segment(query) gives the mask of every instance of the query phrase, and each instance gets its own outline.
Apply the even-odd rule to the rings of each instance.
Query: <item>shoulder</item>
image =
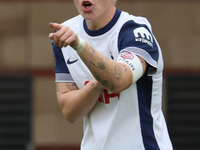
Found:
[[[140,16],[135,16],[131,14],[127,13],[129,12],[122,11],[120,16],[119,21],[120,22],[123,24],[124,24],[130,21],[134,21],[135,24],[144,24],[151,30],[152,30],[151,26],[147,18]]]
[[[140,17],[131,16],[130,19],[125,22],[121,28],[119,32],[118,43],[118,47],[119,49],[123,49],[130,46],[139,47],[143,47],[148,45],[151,47],[153,47],[154,42],[156,44],[154,37],[152,33],[151,26],[146,18]]]
[[[128,15],[128,19],[126,19],[121,27],[121,28],[120,32],[127,31],[125,30],[130,30],[130,28],[133,32],[134,29],[142,27],[147,29],[148,30],[150,31],[148,32],[152,32],[152,28],[148,20],[147,19],[147,18],[139,16],[135,16],[128,14],[126,14],[126,16]]]
[[[146,62],[155,68],[159,67],[158,66],[157,62],[160,54],[159,49],[160,49],[156,39],[153,34],[152,31],[151,26],[148,20],[144,17],[138,17],[131,15],[129,15],[129,19],[121,26],[118,37],[118,50],[121,52],[125,51],[124,50],[132,52],[140,56],[145,59]]]
[[[118,38],[117,36],[118,42],[118,48],[120,49],[125,48],[127,43],[124,43],[124,41],[129,42],[134,41],[136,37],[140,36],[144,36],[151,41],[153,40],[152,28],[147,18],[139,16],[135,16],[123,11],[122,12],[118,21],[117,25],[118,30],[115,31],[118,31]],[[120,45],[122,44],[126,44],[124,46]],[[150,38],[152,39],[149,39]]]
[[[140,25],[144,26],[144,25],[150,30],[152,30],[151,24],[149,22],[147,18],[139,16],[135,16],[131,15],[130,17],[130,21],[132,21],[136,24],[142,26]]]

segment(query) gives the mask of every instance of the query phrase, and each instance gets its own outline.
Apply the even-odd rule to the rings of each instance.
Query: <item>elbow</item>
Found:
[[[117,94],[123,91],[124,90],[120,88],[116,88],[112,90],[109,90],[115,94]]]
[[[65,119],[72,124],[75,124],[81,120],[80,116],[75,113],[71,110],[69,109],[71,108],[65,109],[67,108],[62,108],[62,112],[64,116]]]
[[[120,93],[129,87],[125,88],[120,87],[116,88],[113,90],[110,91],[116,94]]]
[[[61,109],[63,115],[66,120],[72,124],[76,124],[79,120],[82,120],[78,118],[78,117],[73,111],[71,107],[67,107],[68,105],[64,99],[60,98],[59,100],[58,98],[59,105]]]
[[[132,80],[124,80],[126,81],[117,82],[117,84],[113,87],[115,88],[111,89],[112,92],[116,94],[120,93],[128,88],[132,85]]]
[[[113,89],[110,90],[111,92],[116,94],[120,93],[129,87],[119,86],[121,85],[117,86]]]
[[[75,123],[80,122],[78,121],[80,120],[75,117],[73,117],[69,115],[64,114],[65,119],[72,124],[77,124]]]

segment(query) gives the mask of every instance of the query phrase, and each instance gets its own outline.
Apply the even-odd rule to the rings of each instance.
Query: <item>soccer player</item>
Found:
[[[161,107],[162,95],[162,80],[163,62],[162,53],[158,43],[152,32],[151,26],[146,18],[133,16],[116,8],[115,4],[116,0],[74,0],[75,5],[80,15],[68,20],[61,24],[55,23],[50,23],[50,26],[55,29],[55,33],[50,33],[49,36],[52,40],[53,49],[56,63],[55,68],[56,75],[57,97],[59,105],[66,119],[71,123],[75,123],[83,118],[84,124],[84,133],[81,145],[81,150],[173,150],[170,140]]]

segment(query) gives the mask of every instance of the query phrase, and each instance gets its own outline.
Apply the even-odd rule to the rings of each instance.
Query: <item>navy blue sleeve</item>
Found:
[[[148,54],[151,58],[147,58],[149,59],[153,59],[148,61],[153,61],[157,62],[158,60],[159,53],[158,51],[158,47],[153,35],[146,25],[142,24],[138,24],[136,23],[132,20],[130,20],[123,25],[120,31],[118,39],[118,47],[119,51],[120,51],[129,47],[131,47],[134,53],[135,51],[137,55],[139,53],[140,56],[147,55],[145,56],[146,58]]]
[[[52,46],[54,54],[55,62],[55,72],[58,73],[69,73],[69,70],[68,69],[65,61],[61,50],[60,47],[56,47],[53,42],[53,39],[52,42]]]

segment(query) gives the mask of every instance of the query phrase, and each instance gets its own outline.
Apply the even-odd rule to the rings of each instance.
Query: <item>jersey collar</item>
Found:
[[[83,25],[84,29],[87,34],[91,36],[98,36],[103,34],[110,30],[115,24],[117,21],[122,11],[118,9],[117,8],[114,16],[110,22],[104,27],[98,30],[93,31],[95,30],[89,30],[87,27],[86,21],[84,18]]]

